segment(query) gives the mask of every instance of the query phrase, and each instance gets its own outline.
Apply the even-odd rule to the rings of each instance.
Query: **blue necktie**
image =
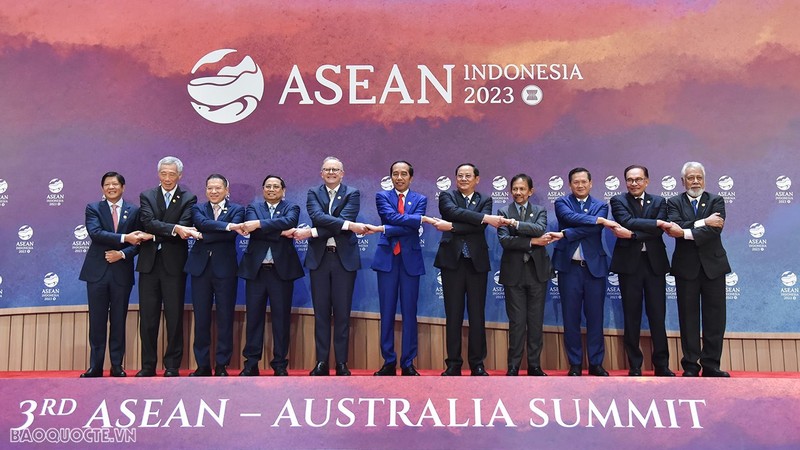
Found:
[[[169,206],[170,199],[172,194],[170,192],[166,192],[164,195],[165,203],[168,208]]]
[[[698,209],[698,200],[696,199],[692,199],[691,202],[692,205],[694,210],[695,215],[697,215]]]

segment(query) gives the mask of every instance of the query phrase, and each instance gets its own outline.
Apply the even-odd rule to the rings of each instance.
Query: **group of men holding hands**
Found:
[[[522,173],[511,178],[512,202],[493,214],[492,197],[478,193],[479,169],[469,162],[456,167],[456,189],[439,193],[439,218],[427,215],[427,197],[410,189],[415,169],[406,161],[396,161],[389,167],[393,189],[375,194],[381,225],[358,222],[360,191],[342,183],[345,168],[339,158],[325,157],[320,172],[323,184],[308,191],[306,207],[312,226],[299,226],[300,206],[285,200],[286,183],[279,175],[267,175],[262,182],[263,198],[244,207],[230,201],[228,181],[222,174],[211,174],[206,181],[207,202],[197,203],[197,197],[177,184],[184,170],[181,160],[167,156],[158,162],[159,186],[140,193],[140,207],[123,200],[125,177],[112,171],[101,178],[104,200],[86,206],[86,223],[92,242],[79,277],[88,283],[90,367],[81,377],[102,377],[107,342],[110,354],[111,376],[127,376],[121,365],[125,350],[125,319],[136,270],[139,274],[141,368],[136,377],[156,376],[158,332],[163,308],[166,344],[162,360],[166,377],[179,376],[183,347],[182,320],[187,273],[191,276],[196,369],[190,376],[227,376],[233,349],[233,322],[239,277],[245,279],[246,323],[245,361],[239,376],[260,376],[267,303],[271,306],[273,342],[272,374],[287,376],[293,284],[308,268],[315,319],[316,363],[309,375],[328,376],[332,343],[336,376],[348,376],[349,323],[356,275],[361,266],[357,235],[380,233],[371,268],[377,273],[382,364],[375,376],[405,375],[419,376],[413,362],[418,354],[417,311],[420,276],[425,273],[419,230],[424,222],[443,232],[433,266],[441,270],[446,326],[446,367],[442,376],[462,375],[462,329],[465,307],[469,318],[467,361],[472,376],[486,376],[485,302],[490,260],[485,227],[495,227],[502,249],[500,283],[504,286],[509,323],[508,376],[520,375],[523,351],[527,350],[527,375],[545,376],[540,363],[544,306],[548,282],[557,270],[564,325],[564,343],[571,377],[583,374],[582,317],[586,324],[586,354],[589,375],[605,376],[603,321],[608,270],[619,274],[624,316],[624,344],[632,377],[642,375],[643,356],[639,344],[643,305],[648,318],[653,342],[652,362],[657,376],[672,376],[665,327],[666,295],[665,274],[675,275],[685,376],[727,376],[719,367],[725,326],[725,276],[730,270],[720,238],[725,215],[723,198],[705,191],[705,169],[697,162],[686,163],[680,173],[687,192],[667,200],[645,192],[649,181],[647,167],[632,165],[624,170],[628,192],[610,199],[613,220],[608,218],[609,205],[591,196],[591,172],[581,167],[569,172],[570,195],[557,199],[554,205],[559,231],[548,231],[547,210],[528,201],[534,192],[532,178]],[[398,302],[402,318],[402,345],[399,357],[394,347],[394,325]],[[618,237],[610,262],[601,241],[604,227]],[[236,234],[250,237],[242,258],[237,264]],[[671,268],[667,256],[663,233],[676,238]],[[210,355],[212,306],[216,305],[215,355]],[[308,240],[305,262],[301,263],[294,240]],[[555,242],[552,261],[544,247]]]

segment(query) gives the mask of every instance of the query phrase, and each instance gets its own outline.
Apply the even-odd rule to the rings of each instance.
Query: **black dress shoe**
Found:
[[[83,378],[89,378],[102,377],[102,368],[99,369],[92,367],[85,372],[83,373],[78,377]]]
[[[527,374],[530,376],[547,376],[547,374],[543,371],[541,367],[537,366],[530,367],[530,365],[527,370]]]
[[[329,367],[327,362],[317,362],[314,368],[310,371],[309,376],[329,376]]]
[[[683,371],[682,376],[683,377],[698,377],[699,375],[698,371],[695,369],[687,369]]]
[[[153,377],[157,374],[156,373],[154,369],[142,369],[136,373],[135,377]]]
[[[629,370],[628,376],[642,376],[642,372],[640,367],[631,367]]]
[[[112,365],[110,371],[110,376],[113,377],[126,377],[127,375],[122,366],[120,365]]]
[[[570,365],[570,367],[567,374],[569,376],[581,376],[582,374],[582,366],[578,364],[579,365]]]
[[[166,377],[178,377],[180,376],[179,369],[174,369],[176,368],[168,369],[170,368],[166,369],[163,376]]]
[[[441,376],[461,376],[461,366],[457,366],[453,365],[454,366],[448,366],[444,372],[442,372]]]
[[[703,368],[702,373],[702,377],[717,377],[728,378],[731,376],[728,372],[720,370],[721,369],[711,368]]]
[[[489,376],[489,375],[486,371],[483,365],[478,365],[471,369],[471,371],[470,375],[473,376]]]
[[[259,366],[252,365],[254,366],[245,366],[239,374],[239,376],[258,376],[260,375],[260,371],[258,367]]]
[[[411,366],[405,367],[401,369],[402,376],[421,376],[415,368],[413,364]]]
[[[350,376],[351,374],[350,370],[348,368],[346,363],[338,363],[336,364],[336,368],[335,370],[336,376]]]
[[[508,368],[506,375],[507,376],[518,376],[519,372],[519,366],[511,365]]]
[[[603,365],[589,365],[589,369],[588,372],[590,375],[597,376],[609,376],[609,373],[601,366]]]
[[[200,366],[202,367],[198,367],[195,371],[190,373],[189,376],[192,377],[207,377],[212,375],[211,368],[207,366]],[[167,376],[166,373],[165,376]]]
[[[214,372],[214,376],[229,376],[229,375],[226,369],[226,367],[227,366],[219,364],[215,366]]]
[[[277,367],[273,368],[273,375],[276,376],[287,376],[289,375],[287,370],[286,367]]]
[[[396,363],[390,363],[388,364],[384,364],[378,371],[374,372],[374,376],[396,376]]]
[[[676,376],[674,372],[672,371],[667,367],[655,367],[654,371],[654,375],[658,377],[674,377]]]

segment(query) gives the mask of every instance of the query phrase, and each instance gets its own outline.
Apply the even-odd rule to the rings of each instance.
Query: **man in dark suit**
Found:
[[[183,354],[183,336],[182,323],[183,317],[186,275],[183,270],[188,254],[187,238],[192,237],[198,240],[201,236],[192,225],[192,207],[197,201],[196,196],[178,185],[183,169],[183,163],[177,158],[170,156],[160,159],[158,164],[159,186],[140,193],[140,218],[145,231],[154,235],[155,239],[142,243],[136,269],[139,273],[140,335],[142,349],[142,369],[137,373],[136,377],[150,377],[156,374],[158,335],[162,305],[164,312],[167,346],[163,357],[164,377],[178,377]]]
[[[651,356],[656,376],[675,376],[669,368],[669,352],[665,327],[666,303],[666,287],[665,276],[669,270],[669,262],[662,236],[667,217],[667,204],[665,198],[645,192],[649,182],[649,172],[645,166],[631,165],[625,169],[624,174],[628,193],[614,196],[610,201],[613,218],[621,225],[613,230],[617,238],[609,270],[618,274],[624,315],[624,345],[628,360],[630,376],[641,376],[643,355],[639,344],[643,304],[649,321],[653,352]]]
[[[230,363],[233,349],[233,325],[238,283],[237,272],[236,231],[244,219],[244,207],[228,200],[228,180],[221,174],[211,174],[206,181],[206,197],[210,201],[192,206],[192,219],[195,227],[202,235],[202,239],[195,241],[190,251],[184,269],[191,277],[191,292],[195,322],[194,327],[195,335],[193,349],[198,368],[189,376],[211,376],[210,348],[212,307],[216,303],[216,324],[217,334],[214,376],[228,376],[226,368]]]
[[[139,252],[138,243],[153,237],[139,230],[139,208],[123,199],[125,178],[117,172],[108,172],[101,177],[101,186],[105,199],[99,202],[87,204],[85,212],[85,223],[91,242],[78,279],[87,282],[89,318],[90,367],[80,378],[101,377],[104,364],[108,326],[108,343],[111,365],[110,376],[115,377],[126,377],[122,364],[125,351],[125,326],[130,294],[134,283],[134,257]]]
[[[239,276],[246,280],[246,342],[243,352],[245,363],[239,376],[257,376],[260,372],[258,366],[263,350],[266,307],[269,299],[272,317],[273,357],[271,364],[275,376],[287,376],[291,313],[294,281],[305,275],[293,241],[293,234],[299,221],[300,207],[285,200],[285,182],[280,176],[268,175],[262,183],[264,201],[255,201],[247,207],[244,232],[251,235],[239,269]]]
[[[310,270],[311,292],[315,315],[316,364],[310,373],[311,377],[329,375],[329,357],[331,341],[331,313],[334,317],[333,340],[337,376],[350,376],[348,367],[349,321],[356,276],[361,264],[356,234],[366,234],[370,232],[365,224],[356,222],[360,207],[360,194],[358,190],[341,183],[344,173],[343,163],[337,158],[328,156],[323,162],[321,173],[324,184],[307,192],[307,210],[312,222],[312,228],[300,229],[295,232],[295,240],[310,239],[304,265]]]
[[[564,343],[570,368],[568,372],[569,376],[580,376],[582,372],[583,351],[581,340],[581,312],[585,315],[587,334],[586,338],[589,367],[589,374],[597,376],[608,376],[608,372],[602,366],[604,358],[604,339],[603,330],[604,304],[609,263],[602,241],[603,226],[616,227],[617,223],[606,218],[608,211],[608,204],[590,196],[592,185],[590,172],[586,168],[579,167],[571,170],[568,177],[572,193],[556,200],[554,205],[562,239],[556,245],[553,257],[553,264],[558,273],[558,287],[561,299],[564,328]]]
[[[676,239],[671,271],[676,280],[678,311],[683,357],[681,361],[683,376],[697,377],[702,366],[702,377],[730,377],[729,373],[721,370],[720,365],[726,321],[726,306],[725,275],[731,270],[721,238],[725,215],[725,203],[722,197],[705,191],[705,170],[702,164],[688,161],[681,170],[681,177],[686,193],[668,199],[668,218],[671,223],[664,226],[670,235]],[[702,349],[700,334],[702,313]]]
[[[381,322],[380,343],[384,365],[373,375],[380,376],[396,376],[397,355],[394,349],[394,334],[395,316],[399,298],[402,320],[402,352],[400,360],[401,372],[403,376],[419,376],[412,362],[417,356],[418,341],[417,322],[417,307],[420,276],[425,273],[420,242],[419,228],[423,222],[435,223],[435,219],[425,216],[427,205],[427,199],[424,195],[410,190],[414,172],[413,168],[407,161],[397,161],[390,166],[390,174],[393,185],[393,190],[377,192],[376,197],[376,206],[382,225],[373,230],[381,233],[372,266],[377,275]]]
[[[511,223],[508,219],[492,214],[492,198],[475,191],[480,179],[477,167],[469,162],[458,166],[456,170],[457,189],[440,193],[439,200],[439,210],[443,218],[434,225],[438,230],[443,232],[433,266],[441,269],[441,273],[446,321],[446,345],[447,349],[446,368],[442,376],[460,376],[463,362],[461,355],[461,331],[464,318],[465,298],[469,321],[468,362],[473,376],[488,376],[483,364],[487,353],[485,330],[485,300],[487,284],[487,275],[490,270],[490,262],[485,230],[487,224],[496,227]]]
[[[546,210],[540,206],[529,203],[529,197],[534,194],[532,178],[525,174],[517,174],[511,180],[511,194],[515,202],[498,210],[499,215],[512,221],[509,225],[502,226],[497,229],[499,241],[503,249],[501,261],[499,282],[504,286],[506,309],[509,321],[508,376],[518,376],[524,347],[527,342],[527,374],[534,376],[544,376],[548,375],[541,369],[540,357],[542,351],[544,310],[547,283],[552,276],[552,267],[545,248],[547,244],[556,241],[558,237],[546,232],[547,224]]]

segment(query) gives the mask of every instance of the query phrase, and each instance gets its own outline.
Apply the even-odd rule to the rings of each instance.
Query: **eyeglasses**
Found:
[[[626,183],[631,185],[636,184],[640,185],[644,183],[647,180],[644,178],[627,178],[626,181]]]
[[[322,168],[322,172],[329,173],[333,174],[338,173],[342,171],[342,169],[338,168]]]

